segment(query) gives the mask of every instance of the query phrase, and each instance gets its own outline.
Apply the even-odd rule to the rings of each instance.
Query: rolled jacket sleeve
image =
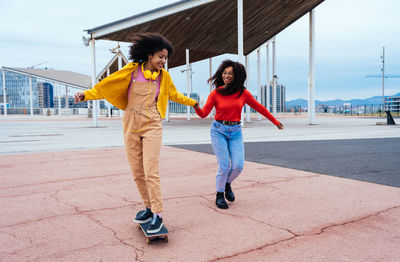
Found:
[[[171,78],[168,73],[169,80],[168,83],[168,88],[169,100],[173,101],[177,103],[182,104],[189,106],[194,106],[197,102],[197,101],[188,97],[177,91],[175,86]]]

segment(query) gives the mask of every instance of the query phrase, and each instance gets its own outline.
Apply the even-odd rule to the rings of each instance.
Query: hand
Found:
[[[200,108],[199,107],[199,103],[197,102],[193,107],[196,109]]]
[[[78,92],[75,94],[74,101],[75,104],[84,100],[85,96],[86,95],[82,92]]]
[[[278,126],[277,124],[277,128],[281,130],[285,129],[284,128],[283,124],[281,123],[280,122]]]

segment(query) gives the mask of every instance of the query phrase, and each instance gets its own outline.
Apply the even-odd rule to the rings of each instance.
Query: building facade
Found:
[[[400,96],[394,96],[390,97],[386,97],[386,110],[393,112],[400,112]]]
[[[30,96],[29,77],[24,75],[12,72],[6,71],[5,72],[6,96],[7,108],[30,108]],[[38,108],[39,104],[37,82],[36,78],[32,78],[32,86],[33,98],[32,100],[34,108]],[[3,85],[3,71],[0,74],[0,106],[2,109],[4,104]]]
[[[169,112],[171,113],[175,113],[182,114],[187,113],[187,106],[182,104],[177,103],[172,101],[169,101]],[[198,102],[200,101],[200,97],[198,93],[192,93],[191,92],[190,97]],[[194,115],[195,111],[193,107],[190,108],[190,113]],[[185,95],[186,97],[186,93],[182,93]]]
[[[37,84],[38,90],[38,96],[39,108],[53,108],[54,106],[54,88],[52,84],[45,82],[40,82]]]
[[[29,76],[25,74],[7,70],[3,71],[5,76],[6,98],[6,106],[9,111],[13,113],[23,112],[20,110],[30,109],[31,104]],[[58,92],[61,91],[61,107],[65,108],[66,105],[65,100],[64,86],[58,90],[56,88],[53,83],[47,82],[46,80],[32,76],[31,78],[32,84],[32,107],[36,115],[41,109],[54,108],[58,108]],[[2,70],[0,73],[0,108],[3,110],[4,105],[3,72]],[[80,103],[74,104],[72,95],[68,97],[68,108],[87,108],[87,103]],[[100,104],[101,108],[104,108],[104,102]]]
[[[273,89],[272,82],[267,86],[265,85],[261,87],[261,104],[262,104],[271,112],[273,112],[273,106],[272,91]],[[277,83],[276,86],[276,112],[280,113],[281,112],[285,112],[286,95],[285,86],[281,84]],[[269,99],[269,109],[267,106],[267,99]]]

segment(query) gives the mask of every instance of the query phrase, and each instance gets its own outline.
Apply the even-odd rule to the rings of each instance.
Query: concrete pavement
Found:
[[[249,161],[266,164],[325,174],[386,185],[400,187],[400,138],[370,138],[366,139],[344,139],[324,140],[290,141],[246,142],[245,143],[245,159]],[[211,144],[185,144],[174,146],[184,149],[213,154],[213,152]]]
[[[0,116],[0,145],[0,154],[54,151],[116,147],[123,146],[121,120],[117,118],[100,118],[98,128],[93,128],[92,120],[77,116],[63,117],[53,116],[49,117],[45,116],[24,117],[10,116]],[[267,120],[255,121],[246,124],[243,130],[244,142],[293,141],[326,140],[372,138],[385,138],[400,137],[400,125],[392,126],[377,126],[376,122],[382,122],[384,118],[328,117],[317,117],[317,125],[308,125],[308,119],[304,117],[280,116],[279,118],[285,126],[285,130],[279,130]],[[163,145],[189,144],[210,144],[210,134],[209,134],[211,119],[203,119],[195,118],[190,121],[183,119],[174,119],[170,122],[163,122]]]
[[[247,161],[243,173],[233,185],[237,198],[227,211],[215,207],[215,181],[216,161],[213,155],[167,146],[177,141],[194,140],[207,142],[209,123],[204,120],[196,122],[173,121],[164,125],[164,144],[161,154],[160,172],[162,181],[165,223],[171,231],[170,242],[147,245],[142,232],[137,229],[132,221],[135,214],[142,206],[130,172],[124,150],[118,143],[120,134],[115,120],[101,122],[102,128],[91,128],[87,120],[63,121],[25,121],[8,119],[0,121],[0,140],[1,144],[0,169],[1,184],[0,197],[0,261],[251,261],[400,261],[400,188],[381,185]],[[253,122],[244,129],[246,139],[273,139],[282,135],[282,139],[322,137],[356,136],[355,130],[363,130],[360,136],[399,137],[398,127],[377,129],[372,120],[346,120],[337,119],[314,126],[306,126],[306,119],[281,119],[286,125],[286,133],[280,132],[266,123]]]

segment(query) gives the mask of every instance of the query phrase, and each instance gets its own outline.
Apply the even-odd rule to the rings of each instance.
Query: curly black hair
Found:
[[[132,43],[129,50],[129,57],[133,62],[137,62],[142,63],[148,61],[148,55],[151,55],[164,49],[167,49],[169,57],[173,52],[173,48],[170,42],[166,38],[159,34],[155,33],[145,32],[147,33],[140,33],[135,35],[131,38]]]
[[[207,82],[212,84],[216,89],[219,94],[226,95],[231,95],[239,91],[238,97],[240,97],[246,88],[245,89],[244,83],[247,77],[245,67],[241,63],[228,60],[224,60],[221,64],[216,72]],[[217,88],[224,85],[224,82],[222,78],[222,74],[224,70],[229,67],[233,67],[234,80],[225,88]]]

